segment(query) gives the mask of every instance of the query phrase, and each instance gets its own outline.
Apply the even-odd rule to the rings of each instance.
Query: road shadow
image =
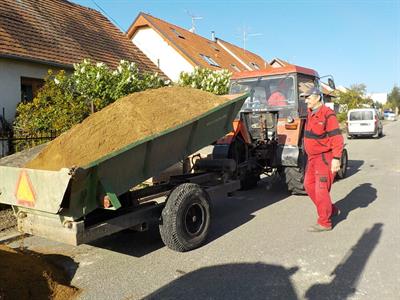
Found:
[[[372,228],[365,231],[354,247],[351,248],[346,256],[344,261],[338,265],[330,275],[334,277],[330,283],[322,284],[315,284],[308,289],[305,295],[305,298],[310,300],[331,299],[335,299],[340,300],[349,298],[356,293],[359,280],[365,266],[370,256],[377,245],[381,236],[383,224],[377,222]]]
[[[266,178],[260,182],[256,188],[248,191],[236,191],[233,197],[226,198],[217,200],[213,202],[213,221],[208,241],[211,242],[250,221],[255,217],[254,213],[259,210],[283,200],[291,196],[291,195],[283,185],[278,181],[274,181],[269,178]]]
[[[207,267],[188,273],[181,270],[175,271],[182,276],[145,297],[142,299],[257,299],[299,299],[290,277],[298,271],[299,267],[286,268],[282,266],[259,263],[241,263],[239,264],[229,264]],[[317,283],[311,286],[305,294],[305,298],[310,300],[329,299],[347,299],[356,293],[359,280],[369,258],[379,242],[382,232],[383,224],[377,223],[365,231],[357,242],[347,253],[341,263],[339,263],[330,275],[334,277],[330,283],[323,284]]]
[[[348,163],[348,165],[346,174],[346,178],[350,177],[357,173],[361,170],[361,166],[365,163],[364,162],[363,160],[350,160],[349,158]]]
[[[334,226],[335,226],[347,218],[350,212],[360,208],[364,208],[368,207],[370,203],[377,199],[377,190],[373,187],[371,183],[363,183],[358,186],[351,191],[346,197],[336,202],[335,205],[340,209],[340,215],[332,219]]]
[[[238,264],[229,264],[207,267],[188,273],[178,270],[177,272],[184,275],[142,299],[190,299],[194,300],[213,299],[250,299],[254,300],[263,299],[285,299],[290,300],[298,299],[290,278],[299,268],[295,267],[287,269],[278,265],[272,265],[260,263],[242,263]]]
[[[158,224],[154,223],[150,223],[148,229],[148,230],[143,232],[139,232],[132,230],[124,230],[106,237],[100,239],[92,242],[89,244],[92,246],[101,248],[131,256],[138,257],[144,256],[165,246],[161,239],[160,232],[159,234]]]
[[[212,201],[212,222],[208,238],[204,245],[206,245],[246,223],[250,221],[255,217],[254,212],[284,199],[290,196],[286,189],[278,182],[272,182],[270,178],[265,178],[259,182],[257,187],[251,190],[235,192],[233,196]],[[159,233],[158,224],[150,223],[148,231],[142,232],[136,232],[132,230],[125,230],[89,243],[92,246],[97,247],[132,256],[141,257],[159,249],[164,246]],[[265,197],[260,197],[260,194],[265,195]]]

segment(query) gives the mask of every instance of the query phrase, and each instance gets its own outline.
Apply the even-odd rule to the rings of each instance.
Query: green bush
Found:
[[[157,88],[167,84],[156,74],[140,74],[138,69],[135,64],[122,60],[116,70],[110,70],[105,64],[101,63],[93,64],[89,60],[85,60],[81,63],[74,65],[74,72],[69,75],[62,71],[54,75],[50,70],[44,85],[32,102],[22,103],[18,104],[16,119],[14,123],[14,131],[18,136],[32,137],[36,136],[38,132],[45,132],[56,131],[60,133],[67,130],[84,119],[92,113],[103,108],[117,99],[131,93],[151,88]]]
[[[346,121],[347,117],[347,112],[340,112],[342,113],[338,113],[337,116],[339,122],[342,123]]]
[[[213,93],[217,95],[221,95],[229,93],[229,88],[230,78],[232,74],[226,70],[221,70],[213,71],[208,69],[196,67],[192,73],[185,72],[181,72],[179,82],[178,84],[181,86],[189,86],[193,88],[199,89]]]

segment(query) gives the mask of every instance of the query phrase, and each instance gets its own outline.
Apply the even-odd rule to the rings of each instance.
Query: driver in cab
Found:
[[[269,97],[267,101],[267,104],[271,106],[284,106],[288,105],[288,101],[290,90],[291,84],[287,81],[290,79],[285,79],[283,80],[281,79],[277,86],[273,91]]]

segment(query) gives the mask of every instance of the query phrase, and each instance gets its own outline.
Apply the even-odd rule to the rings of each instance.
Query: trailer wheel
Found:
[[[211,214],[211,207],[208,194],[197,184],[189,183],[185,183],[178,186],[172,191],[162,212],[162,219],[159,228],[161,237],[165,245],[171,249],[176,251],[183,252],[194,249],[202,245],[206,239],[210,228]]]
[[[306,194],[304,187],[304,171],[302,168],[292,167],[285,167],[282,173],[284,182],[285,183],[288,190],[289,191],[293,194],[304,195]]]
[[[338,177],[336,178],[343,179],[346,177],[348,162],[348,154],[346,149],[343,149],[342,155],[341,158],[340,170],[339,170],[336,175]]]

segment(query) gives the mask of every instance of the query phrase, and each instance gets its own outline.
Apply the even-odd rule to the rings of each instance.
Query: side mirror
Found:
[[[335,90],[336,89],[335,86],[334,80],[330,78],[328,78],[328,84],[331,89]]]
[[[299,115],[302,116],[307,116],[307,104],[305,102],[306,97],[305,96],[303,92],[301,95],[300,93],[299,102],[298,100]]]

